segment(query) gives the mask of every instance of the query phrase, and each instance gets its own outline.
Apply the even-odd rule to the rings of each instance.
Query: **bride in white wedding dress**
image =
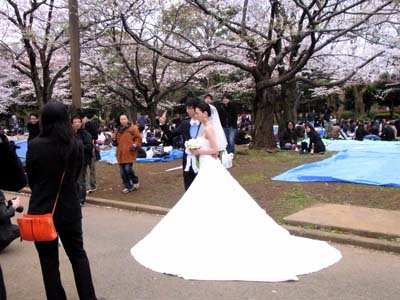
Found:
[[[180,200],[149,234],[131,249],[131,253],[140,264],[157,272],[175,275],[188,279],[203,280],[222,280],[265,281],[274,282],[278,281],[297,280],[299,275],[318,271],[339,261],[342,257],[339,251],[325,242],[293,236],[269,217],[266,213],[238,183],[215,157],[218,147],[213,127],[208,117],[211,113],[207,103],[201,103],[196,110],[198,119],[205,126],[204,135],[198,139],[201,148],[192,152],[200,157],[200,170],[193,183]]]

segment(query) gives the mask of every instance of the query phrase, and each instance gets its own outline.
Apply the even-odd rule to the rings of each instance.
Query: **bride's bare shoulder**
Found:
[[[205,131],[214,131],[214,128],[212,124],[211,123],[210,121],[205,127]]]

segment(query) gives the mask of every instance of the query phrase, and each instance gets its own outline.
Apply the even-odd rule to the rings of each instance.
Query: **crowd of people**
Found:
[[[384,141],[394,141],[400,139],[400,120],[389,120],[384,119],[364,120],[364,121],[349,119],[336,119],[332,113],[334,108],[328,106],[324,112],[317,116],[314,109],[305,115],[305,120],[302,120],[296,124],[292,121],[288,121],[285,127],[280,130],[277,136],[279,147],[283,150],[295,150],[301,153],[322,153],[326,151],[322,138],[331,139],[335,139],[356,140],[361,141],[365,140]],[[309,143],[303,141],[299,148],[297,144],[299,141],[309,137]]]
[[[60,240],[70,260],[75,276],[76,285],[80,299],[98,300],[91,276],[89,260],[83,247],[82,218],[81,206],[85,206],[87,194],[97,189],[96,176],[96,162],[99,158],[99,146],[108,143],[116,148],[116,154],[123,188],[121,192],[125,194],[139,189],[139,177],[134,168],[135,161],[143,151],[143,147],[173,146],[184,150],[182,161],[183,179],[186,192],[181,201],[192,201],[198,196],[196,191],[215,184],[221,187],[220,179],[224,176],[225,191],[231,188],[239,190],[237,182],[227,175],[220,163],[215,164],[215,159],[226,153],[234,155],[237,144],[247,144],[251,142],[254,129],[251,115],[239,114],[236,104],[228,95],[224,95],[219,103],[214,103],[212,95],[208,94],[201,99],[191,97],[185,102],[186,118],[172,117],[169,122],[167,112],[162,113],[153,124],[148,115],[140,115],[134,123],[126,113],[120,113],[114,123],[102,124],[97,117],[89,114],[83,117],[79,114],[69,117],[66,105],[56,101],[50,101],[43,108],[40,114],[30,113],[27,128],[29,134],[25,170],[15,154],[15,145],[9,142],[6,135],[0,132],[0,165],[5,168],[7,176],[9,172],[19,173],[19,180],[14,179],[10,187],[10,178],[0,178],[0,188],[17,191],[28,183],[32,192],[29,203],[28,214],[43,214],[51,211],[57,190],[61,190],[58,204],[54,214],[54,220]],[[297,124],[289,120],[277,136],[280,149],[297,151],[301,153],[324,153],[326,149],[321,137],[363,140],[381,140],[390,141],[398,138],[399,128],[399,121],[374,120],[370,121],[337,120],[333,117],[331,108],[327,108],[320,117],[313,111],[306,115],[306,120]],[[59,240],[48,242],[34,242],[39,257],[47,299],[66,299],[60,276],[58,258]],[[16,211],[23,211],[19,198],[7,200],[4,193],[0,191],[0,252],[19,236],[19,228],[10,222]],[[239,211],[249,213],[249,220],[259,213],[249,208],[254,206],[245,191],[240,199],[247,199]],[[324,265],[329,265],[340,259],[340,254],[327,247],[329,259]],[[5,288],[0,268],[0,300],[6,299]],[[132,253],[139,261],[148,257],[135,246]],[[186,142],[194,139],[200,140],[201,148],[190,148]],[[287,278],[295,278],[296,272],[291,270]],[[196,165],[196,161],[199,157],[204,169]],[[181,257],[173,257],[178,265]],[[266,281],[273,274],[266,272]],[[10,131],[10,135],[15,134],[15,126]],[[169,232],[173,238],[177,232]],[[305,137],[309,138],[308,142],[302,141]],[[258,240],[254,240],[254,245],[258,246]],[[231,197],[236,199],[238,195],[232,194]],[[17,131],[22,131],[19,123]],[[262,216],[260,222],[267,220]],[[181,274],[175,271],[171,274]]]
[[[90,133],[90,121],[86,122],[85,129],[82,128],[82,120],[80,116],[69,117],[67,107],[62,103],[55,101],[50,101],[43,108],[40,115],[40,128],[37,114],[31,114],[28,129],[30,134],[29,138],[25,169],[15,151],[17,147],[7,139],[6,135],[0,132],[0,164],[2,168],[2,175],[0,179],[0,188],[10,191],[18,191],[28,183],[31,190],[28,213],[34,215],[45,214],[51,212],[57,195],[58,200],[54,211],[53,218],[59,239],[46,242],[34,242],[39,257],[47,300],[63,300],[67,299],[61,280],[59,268],[59,246],[61,242],[66,252],[72,266],[79,298],[89,300],[102,300],[96,296],[91,274],[89,261],[83,245],[82,220],[81,205],[85,205],[86,189],[84,172],[90,164],[94,153],[94,138]],[[10,220],[14,215],[16,211],[22,212],[19,198],[8,200],[0,190],[0,230],[1,251],[10,243],[20,235],[18,226],[11,224]],[[6,290],[0,268],[0,300],[6,300]]]

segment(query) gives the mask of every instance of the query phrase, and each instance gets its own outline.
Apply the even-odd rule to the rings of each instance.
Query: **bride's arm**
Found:
[[[217,143],[216,136],[214,129],[212,126],[209,126],[205,128],[205,137],[209,142],[210,146],[206,148],[201,148],[197,150],[192,150],[193,154],[198,155],[204,155],[202,154],[211,155],[217,155],[218,153],[218,147]]]

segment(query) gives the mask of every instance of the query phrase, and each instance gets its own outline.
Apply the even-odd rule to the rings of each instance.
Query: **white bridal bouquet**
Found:
[[[197,139],[195,139],[193,138],[185,142],[185,148],[191,150],[196,150],[200,148],[200,147],[199,143]]]
[[[192,166],[193,171],[196,173],[198,173],[199,169],[199,162],[198,157],[194,155],[194,154],[190,151],[199,149],[200,147],[199,143],[197,139],[196,139],[193,138],[189,140],[185,142],[186,151],[187,157],[187,161],[185,169],[186,172],[189,171],[190,166]]]

